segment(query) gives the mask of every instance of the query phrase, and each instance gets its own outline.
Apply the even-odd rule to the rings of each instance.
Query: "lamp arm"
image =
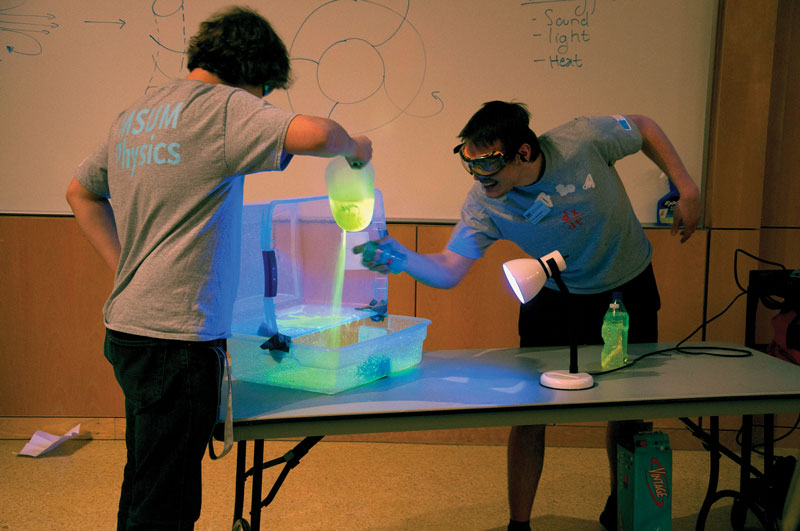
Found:
[[[568,306],[571,301],[572,296],[561,277],[561,273],[554,259],[550,258],[547,262],[551,275],[556,284],[561,292],[565,294],[567,300]],[[574,374],[580,372],[578,371],[577,348],[577,344],[575,335],[571,333],[569,346],[570,354],[570,359],[569,372]]]

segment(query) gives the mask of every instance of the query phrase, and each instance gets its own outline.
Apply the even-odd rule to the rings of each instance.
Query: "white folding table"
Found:
[[[754,471],[749,459],[749,440],[744,442],[741,458],[719,444],[717,417],[761,414],[800,413],[800,367],[732,343],[688,343],[693,353],[672,352],[647,356],[621,371],[596,376],[593,388],[576,391],[553,390],[539,385],[539,377],[544,371],[568,368],[568,348],[425,351],[418,366],[333,396],[238,381],[233,382],[234,441],[238,441],[234,529],[259,529],[262,508],[271,502],[286,475],[312,446],[326,435],[616,420],[666,418],[681,418],[705,443],[711,454],[709,489],[698,519],[698,529],[702,529],[711,504],[727,494],[747,502],[746,479],[752,472],[768,478],[770,470]],[[718,463],[721,452],[742,465],[742,492],[717,492]],[[298,437],[306,438],[283,457],[263,463],[263,439]],[[579,367],[581,371],[599,370],[600,345],[579,347]],[[279,464],[285,465],[269,496],[262,500],[262,469]],[[630,360],[654,351],[674,347],[672,343],[629,345]],[[243,519],[244,485],[249,476],[253,476],[250,523]],[[252,469],[246,470],[246,441],[254,441]],[[687,417],[711,417],[710,431],[706,431]],[[719,347],[745,350],[749,355],[724,351]],[[223,427],[219,424],[214,436],[221,440]]]

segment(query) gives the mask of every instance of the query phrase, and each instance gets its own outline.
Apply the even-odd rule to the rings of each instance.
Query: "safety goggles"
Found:
[[[458,153],[465,169],[471,174],[482,177],[490,177],[500,172],[506,166],[506,160],[503,152],[497,151],[474,158],[467,157],[464,153],[464,143],[457,145],[453,150],[454,153]]]

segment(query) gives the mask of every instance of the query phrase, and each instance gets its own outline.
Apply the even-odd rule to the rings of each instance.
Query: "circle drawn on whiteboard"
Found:
[[[421,97],[426,75],[427,61],[424,43],[417,29],[408,19],[410,0],[406,0],[404,13],[373,0],[331,0],[320,5],[307,16],[296,32],[289,50],[294,82],[287,92],[290,107],[293,111],[329,117],[341,123],[354,133],[365,133],[387,125],[402,115],[423,118],[434,116],[443,110],[444,104],[435,90],[427,98]]]
[[[382,58],[375,48],[365,41],[358,39],[350,39],[332,44],[320,58],[317,70],[317,81],[321,92],[332,101],[348,104],[354,104],[365,100],[381,89],[385,75],[385,69]]]

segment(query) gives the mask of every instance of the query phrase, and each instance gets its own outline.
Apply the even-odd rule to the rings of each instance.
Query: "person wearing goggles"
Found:
[[[533,184],[537,180],[542,169],[539,158],[540,150],[537,136],[526,127],[513,141],[508,134],[508,140],[504,141],[499,138],[479,137],[463,137],[464,141],[453,148],[453,153],[458,154],[463,167],[481,186],[487,197],[496,198],[503,196],[515,187]]]
[[[461,159],[463,167],[471,174],[478,178],[488,178],[500,172],[505,166],[507,161],[505,156],[502,151],[495,151],[472,158],[468,157],[465,153],[466,143],[462,142],[453,149],[453,153],[458,153]]]
[[[462,207],[461,217],[443,251],[424,255],[407,249],[391,236],[353,248],[357,254],[379,245],[383,253],[365,252],[361,262],[370,269],[384,273],[405,272],[426,285],[444,289],[456,286],[493,242],[502,239],[513,241],[534,258],[558,249],[570,262],[562,277],[572,294],[570,303],[555,285],[547,285],[536,297],[519,308],[520,347],[565,345],[570,334],[578,335],[578,344],[602,344],[601,331],[603,317],[614,291],[623,291],[630,319],[629,343],[658,341],[657,317],[660,301],[651,263],[652,249],[635,214],[613,163],[640,150],[666,174],[680,193],[672,233],[680,231],[682,243],[692,235],[700,218],[700,192],[663,130],[650,118],[639,115],[620,115],[577,118],[538,136],[529,127],[530,113],[521,103],[494,101],[485,103],[469,120],[459,135],[462,142],[452,150],[475,181]],[[544,460],[545,426],[512,426],[508,444],[509,530],[530,530],[530,516]],[[639,421],[609,422],[606,438],[612,490],[599,519],[606,529],[616,529],[616,445]],[[385,256],[394,258],[388,265]]]

